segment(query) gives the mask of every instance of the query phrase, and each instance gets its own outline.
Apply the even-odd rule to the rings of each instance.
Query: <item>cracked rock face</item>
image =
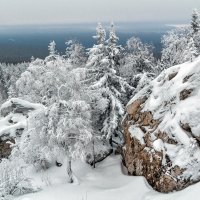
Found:
[[[124,162],[130,175],[144,176],[152,187],[156,190],[164,193],[182,189],[200,180],[200,102],[200,58],[192,63],[187,63],[169,68],[163,72],[153,81],[138,92],[131,100],[126,107],[127,113],[123,122],[125,143],[123,151]]]

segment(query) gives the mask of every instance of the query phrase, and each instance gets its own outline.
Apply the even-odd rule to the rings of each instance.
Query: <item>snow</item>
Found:
[[[96,169],[94,169],[88,165],[83,163],[77,162],[73,163],[73,167],[75,173],[79,179],[80,185],[74,185],[67,183],[67,176],[65,170],[65,165],[60,168],[54,167],[42,173],[43,181],[45,176],[49,180],[50,186],[45,186],[44,182],[41,181],[41,174],[33,175],[36,182],[44,189],[37,193],[25,195],[26,196],[16,198],[15,200],[24,200],[25,197],[31,200],[70,200],[82,199],[93,200],[113,200],[122,199],[127,200],[138,199],[142,199],[145,192],[152,191],[148,185],[143,177],[135,177],[123,175],[121,171],[121,160],[120,156],[112,156],[97,165]],[[138,188],[136,190],[132,188]],[[139,185],[140,187],[137,187]]]
[[[140,128],[135,126],[136,125],[132,125],[129,127],[129,131],[132,137],[134,137],[139,140],[141,144],[144,144],[144,139],[143,138],[144,134]]]
[[[121,160],[120,156],[112,156],[97,165],[96,169],[94,169],[88,165],[77,161],[73,163],[73,166],[75,173],[79,179],[80,183],[79,185],[75,185],[67,183],[67,178],[65,170],[65,165],[59,168],[57,167],[52,167],[47,171],[41,172],[36,174],[32,173],[35,183],[43,189],[36,193],[26,195],[14,198],[14,200],[82,200],[140,200],[188,200],[195,199],[200,193],[199,189],[200,183],[191,186],[186,189],[179,192],[175,192],[168,194],[162,194],[152,190],[152,189],[143,177],[128,176],[123,174],[121,166]]]
[[[159,194],[155,193],[147,194],[149,195],[145,197],[144,200],[185,200],[198,199],[199,195],[200,195],[200,191],[199,190],[200,184],[198,183],[196,184],[195,184],[181,191],[168,194]]]
[[[153,146],[155,150],[160,152],[164,149],[164,145],[162,140],[160,139],[158,139],[153,142]]]
[[[12,137],[16,137],[16,130],[23,129],[26,127],[27,123],[27,118],[21,114],[14,114],[12,113],[10,114],[4,118],[0,118],[0,135],[2,138],[0,139],[4,139],[4,137],[6,138],[8,136],[12,138]],[[10,123],[10,120],[14,122],[12,123]]]

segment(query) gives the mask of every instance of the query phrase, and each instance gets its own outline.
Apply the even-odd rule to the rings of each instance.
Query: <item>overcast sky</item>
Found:
[[[96,22],[99,21],[110,21],[112,20],[116,22],[121,21],[129,22],[154,21],[159,21],[182,22],[190,20],[190,15],[193,8],[197,8],[200,9],[200,0],[0,0],[0,25],[21,24],[45,24],[68,23]]]

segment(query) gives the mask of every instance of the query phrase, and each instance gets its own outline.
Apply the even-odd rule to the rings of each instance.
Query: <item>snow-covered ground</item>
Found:
[[[89,165],[78,162],[73,163],[73,166],[75,173],[79,179],[80,184],[74,184],[74,185],[67,183],[67,176],[65,170],[65,166],[59,167],[53,167],[47,171],[36,174],[33,175],[35,183],[43,189],[39,192],[22,196],[15,199],[16,200],[187,200],[196,199],[200,194],[200,185],[199,183],[189,187],[183,191],[166,194],[161,194],[157,192],[153,191],[144,178],[142,177],[127,176],[122,173],[121,164],[121,160],[120,156],[111,156],[104,161],[97,165],[96,169],[91,168]]]

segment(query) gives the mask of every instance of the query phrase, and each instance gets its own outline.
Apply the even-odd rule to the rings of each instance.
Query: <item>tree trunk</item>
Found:
[[[93,150],[92,148],[93,154],[93,168],[95,168],[95,162],[96,164],[95,157],[95,145],[94,147],[95,143],[94,145],[94,140],[93,138],[92,144]]]
[[[73,183],[74,182],[73,178],[72,167],[71,169],[71,164],[72,160],[71,162],[71,157],[68,158],[67,172],[69,179],[69,183]]]
[[[111,152],[112,154],[114,149],[113,146],[113,140],[112,135],[109,140],[109,141],[111,148]]]

